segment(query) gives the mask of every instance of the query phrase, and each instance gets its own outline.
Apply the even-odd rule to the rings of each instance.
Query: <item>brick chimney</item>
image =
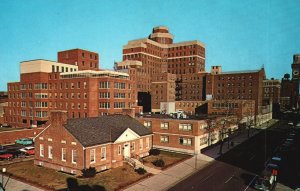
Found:
[[[129,109],[122,109],[122,115],[128,115],[133,118],[135,118],[135,109],[131,108]]]
[[[67,123],[67,111],[61,110],[54,110],[50,111],[50,123],[53,125],[63,125]]]

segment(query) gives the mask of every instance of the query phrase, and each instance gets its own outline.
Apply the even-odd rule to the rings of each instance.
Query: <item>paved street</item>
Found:
[[[290,130],[287,124],[278,123],[273,127],[266,130],[262,130],[255,136],[251,138],[242,144],[236,147],[217,159],[214,163],[178,184],[169,190],[175,191],[180,190],[253,190],[251,184],[255,176],[260,174],[265,167],[265,163],[276,151],[286,137],[286,133]],[[297,181],[294,175],[289,175],[292,169],[291,165],[286,165],[284,171],[279,171],[279,182],[285,181],[285,185],[293,186]],[[287,180],[291,181],[294,180],[293,183],[288,183]],[[210,155],[210,150],[206,152]],[[285,177],[282,177],[283,173]]]
[[[200,176],[203,178],[196,178],[195,181],[199,181],[199,180],[204,182],[214,180],[215,176],[211,173],[217,173],[217,175],[220,179],[224,178],[216,171],[220,170],[225,173],[232,172],[236,173],[236,176],[239,172],[241,174],[245,172],[241,169],[235,170],[231,170],[235,167],[228,164],[216,161],[215,162],[215,158],[219,157],[219,146],[208,149],[204,154],[200,154],[196,157],[193,157],[168,169],[161,172],[156,175],[135,184],[124,190],[129,191],[138,191],[142,190],[147,191],[153,191],[166,190],[177,184],[181,181],[195,173],[196,173],[193,177],[197,177],[197,174],[204,174]],[[248,139],[247,132],[243,132],[245,133],[240,134],[232,139],[235,143],[236,147],[243,142]],[[229,181],[235,181],[236,177],[234,177],[229,180],[228,179],[233,175],[228,173],[228,177],[224,182],[228,180],[228,184],[232,185],[233,182]],[[227,144],[224,144],[223,149],[223,153],[227,152],[230,149],[235,148],[231,146],[228,149]],[[259,132],[256,130],[251,131],[251,136]],[[194,189],[195,188],[200,189],[196,186],[187,188],[187,190]],[[215,163],[218,165],[214,167]],[[212,186],[216,186],[213,183]]]

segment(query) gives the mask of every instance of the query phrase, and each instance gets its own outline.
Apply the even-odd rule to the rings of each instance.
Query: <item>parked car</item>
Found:
[[[12,154],[4,153],[6,154],[1,154],[0,156],[0,160],[10,160],[14,157],[13,156]]]
[[[0,147],[0,154],[3,154],[7,152],[7,148],[6,150],[1,144]]]
[[[266,170],[264,170],[261,175],[262,176],[258,177],[254,183],[254,186],[253,187],[257,190],[268,191],[273,190],[273,188],[275,185],[275,181],[274,181],[275,179],[271,172],[270,172]]]
[[[27,155],[34,155],[35,154],[34,149],[34,147],[30,146],[29,147],[25,147],[19,150],[22,152],[26,154]]]
[[[12,154],[14,159],[15,158],[16,158],[25,154],[25,153],[20,151],[19,149],[15,148],[8,148],[7,151],[8,154]]]
[[[270,163],[275,164],[279,166],[282,160],[282,158],[277,156],[273,156],[275,157],[272,157]]]
[[[32,145],[33,144],[33,140],[28,138],[23,138],[16,140],[16,144],[27,145]]]

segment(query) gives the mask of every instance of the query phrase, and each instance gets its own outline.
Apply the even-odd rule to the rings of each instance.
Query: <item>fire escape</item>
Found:
[[[178,77],[175,82],[175,100],[178,101],[182,100],[182,79],[178,79]]]

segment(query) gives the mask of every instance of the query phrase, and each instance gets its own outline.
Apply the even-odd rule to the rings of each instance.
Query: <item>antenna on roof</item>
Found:
[[[261,68],[264,69],[264,65],[263,63]]]

